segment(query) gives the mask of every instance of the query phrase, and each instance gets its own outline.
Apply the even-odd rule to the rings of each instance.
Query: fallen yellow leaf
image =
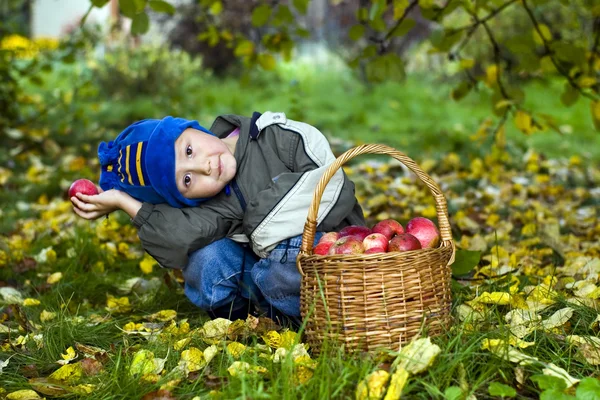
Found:
[[[384,370],[375,370],[359,383],[356,390],[356,400],[378,400],[382,398],[387,384],[390,378],[390,374]]]
[[[56,272],[52,274],[47,278],[47,283],[50,284],[54,284],[60,281],[63,277],[63,276],[62,272]]]
[[[28,389],[24,389],[22,390],[18,390],[14,392],[9,393],[6,397],[7,400],[34,400],[41,399],[41,398],[34,390]]]

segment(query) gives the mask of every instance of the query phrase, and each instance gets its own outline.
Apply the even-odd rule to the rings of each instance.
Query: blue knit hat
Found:
[[[153,119],[146,119],[134,123],[121,132],[115,140],[107,143],[103,142],[99,145],[98,154],[101,166],[100,186],[103,190],[116,189],[123,191],[140,201],[154,204],[165,203],[178,208],[189,206],[195,206],[208,199],[188,199],[182,196],[177,187],[175,175],[175,141],[185,129],[192,128],[202,131],[213,136],[211,132],[199,125],[197,121],[167,116],[161,120]]]

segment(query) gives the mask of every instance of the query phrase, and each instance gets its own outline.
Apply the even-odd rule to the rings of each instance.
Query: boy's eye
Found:
[[[187,173],[184,177],[183,182],[184,180],[184,184],[186,187],[189,186],[189,185],[191,181],[191,176],[188,174]]]
[[[188,145],[186,149],[186,154],[188,157],[192,155],[192,149],[191,145]]]

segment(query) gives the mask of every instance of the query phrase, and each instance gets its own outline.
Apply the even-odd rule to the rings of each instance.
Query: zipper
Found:
[[[246,202],[240,189],[235,179],[234,178],[231,182],[231,186],[233,189],[241,205],[243,211],[245,212],[246,210]]]

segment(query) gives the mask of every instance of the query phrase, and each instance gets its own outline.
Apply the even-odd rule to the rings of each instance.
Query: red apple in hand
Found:
[[[422,248],[421,244],[418,239],[414,236],[408,233],[404,233],[394,236],[389,243],[388,252],[398,252],[416,250]]]
[[[350,225],[342,229],[339,233],[340,238],[348,236],[354,236],[361,241],[367,236],[371,233],[371,229],[367,227],[363,226],[354,225]]]
[[[364,248],[361,240],[360,240],[355,236],[345,236],[337,240],[330,248],[327,255],[344,254],[359,254],[364,253]]]
[[[386,252],[388,245],[388,239],[383,234],[379,233],[372,233],[364,238],[363,242],[363,246],[366,252],[372,248],[376,248],[380,249],[384,252]]]
[[[426,218],[421,217],[417,217],[410,220],[406,226],[406,232],[411,234],[417,238],[421,244],[422,248],[434,248],[438,246],[440,242],[440,234],[438,229],[434,223],[430,220]]]
[[[74,197],[77,193],[81,193],[87,195],[95,195],[99,193],[94,183],[89,180],[85,179],[79,179],[74,181],[68,190],[68,194],[69,198]]]
[[[372,229],[372,233],[380,233],[384,235],[389,240],[396,235],[404,233],[404,230],[401,224],[395,220],[391,219],[387,219],[377,223]]]

